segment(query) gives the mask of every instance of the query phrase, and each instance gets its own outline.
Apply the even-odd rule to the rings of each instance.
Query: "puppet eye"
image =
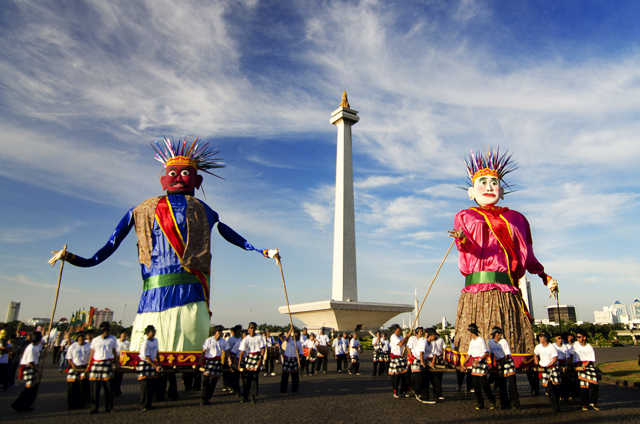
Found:
[[[168,176],[173,177],[177,176],[177,172],[173,170],[171,171],[169,171]]]
[[[181,173],[182,176],[185,177],[189,175],[190,174],[189,170],[182,170]]]

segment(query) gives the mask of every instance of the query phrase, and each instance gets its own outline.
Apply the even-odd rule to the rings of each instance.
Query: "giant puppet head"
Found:
[[[469,179],[467,192],[468,192],[470,200],[475,200],[479,206],[494,206],[502,199],[504,199],[504,195],[513,191],[509,185],[504,180],[504,176],[517,168],[517,164],[511,161],[511,155],[507,155],[507,152],[501,155],[498,147],[495,151],[490,147],[483,152],[479,151],[475,153],[471,152],[469,158],[465,160]],[[509,191],[505,192],[505,186]]]
[[[198,174],[199,170],[210,174],[220,178],[222,178],[208,171],[210,169],[225,167],[220,161],[223,159],[213,157],[218,153],[216,149],[209,148],[209,142],[202,144],[198,138],[189,144],[186,138],[175,143],[165,137],[162,143],[155,142],[155,146],[152,144],[155,153],[155,159],[162,163],[165,168],[165,175],[161,177],[160,181],[163,189],[169,194],[181,194],[194,196],[195,189],[200,188],[203,181],[203,176]]]

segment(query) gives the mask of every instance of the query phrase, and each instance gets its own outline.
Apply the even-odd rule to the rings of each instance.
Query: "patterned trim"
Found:
[[[72,369],[74,368],[70,368],[67,372],[67,382],[72,382],[84,380],[87,376],[85,371],[77,372]],[[87,367],[81,365],[77,368],[81,368],[82,369]]]
[[[583,388],[588,388],[590,384],[599,384],[597,377],[596,369],[593,364],[588,364],[590,365],[586,366],[584,371],[578,371],[578,378],[580,381],[580,386]]]
[[[551,368],[544,368],[540,373],[541,380],[543,387],[547,387],[549,380],[554,385],[561,385],[561,379],[559,367],[555,366]]]
[[[257,366],[259,360],[260,360],[261,356],[260,352],[256,353],[250,353],[246,354],[243,358],[243,368],[247,369],[249,371],[259,371],[260,367]]]
[[[481,377],[487,375],[488,371],[488,367],[486,361],[487,360],[482,360],[478,365],[474,365],[472,368],[471,373],[472,375]]]
[[[391,375],[400,374],[408,372],[408,368],[406,360],[403,357],[392,355],[390,363],[389,368],[388,374]]]
[[[512,375],[516,375],[516,368],[514,363],[512,359],[510,358],[506,360],[501,364],[499,374],[500,374],[504,377],[508,377]]]
[[[220,378],[222,375],[222,362],[219,356],[216,358],[205,358],[203,366],[204,370],[203,374],[206,376],[210,376],[216,378]]]
[[[114,377],[113,368],[113,359],[109,359],[104,361],[93,361],[90,368],[89,379],[92,381],[108,381]]]
[[[138,375],[138,380],[146,379],[155,378],[159,377],[159,375],[153,366],[149,363],[145,361],[140,360],[136,366],[136,371]]]
[[[294,373],[299,371],[298,368],[298,361],[296,357],[288,357],[284,356],[283,358],[282,371],[285,373]]]
[[[34,369],[28,366],[26,366],[23,371],[22,373],[22,377],[26,384],[27,389],[28,388],[38,384],[39,382],[37,374]]]
[[[384,361],[384,351],[383,353],[382,349],[375,349],[373,353],[373,362],[379,362]]]
[[[423,370],[421,363],[418,359],[414,357],[412,362],[410,368],[412,372],[422,372]]]

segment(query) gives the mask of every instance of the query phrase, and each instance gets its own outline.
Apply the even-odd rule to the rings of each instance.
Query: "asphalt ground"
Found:
[[[582,411],[578,400],[562,404],[562,413],[552,413],[548,399],[544,394],[537,396],[531,395],[525,374],[517,375],[521,406],[518,410],[475,410],[475,395],[457,391],[455,373],[445,372],[443,382],[444,400],[434,405],[421,404],[413,398],[393,399],[389,376],[372,377],[372,353],[368,351],[361,355],[360,376],[336,373],[335,359],[330,358],[327,375],[320,374],[302,378],[299,393],[279,394],[280,365],[276,365],[277,377],[264,377],[261,373],[259,394],[256,404],[240,404],[238,398],[223,393],[219,382],[210,406],[200,406],[200,391],[183,392],[183,385],[179,381],[180,399],[156,404],[153,411],[141,412],[139,405],[139,387],[135,374],[125,374],[122,386],[123,394],[115,399],[115,411],[108,414],[88,415],[89,409],[67,411],[66,378],[47,360],[45,374],[34,412],[18,413],[9,408],[24,386],[23,382],[3,393],[0,389],[0,422],[42,423],[143,422],[163,423],[184,422],[192,423],[207,422],[242,423],[375,423],[404,422],[478,423],[489,422],[499,423],[516,422],[528,423],[555,422],[569,423],[612,422],[640,422],[640,393],[637,389],[601,384],[599,404],[602,410]],[[597,362],[605,362],[638,358],[640,347],[623,347],[619,348],[596,348]]]

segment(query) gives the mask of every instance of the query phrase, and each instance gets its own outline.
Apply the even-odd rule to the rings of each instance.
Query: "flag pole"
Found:
[[[298,371],[300,374],[302,373],[299,354],[297,344],[295,337],[294,327],[292,319],[286,286],[285,279],[281,262],[281,258],[279,254],[279,250],[280,249],[276,248],[276,253],[273,257],[275,258],[278,265],[280,269],[283,285],[287,306],[288,314],[290,319],[291,329],[292,337],[293,335],[294,347],[298,363]]]
[[[51,329],[54,319],[61,284],[61,280],[65,261],[64,260],[65,254],[67,249],[67,245],[65,244],[62,252],[60,269],[57,284],[56,294],[49,324],[47,332],[47,344],[44,349],[46,355],[47,348],[50,341],[50,337]],[[34,407],[42,381],[44,368],[44,357],[43,360],[43,365],[40,369],[38,380],[39,380],[33,402]]]

